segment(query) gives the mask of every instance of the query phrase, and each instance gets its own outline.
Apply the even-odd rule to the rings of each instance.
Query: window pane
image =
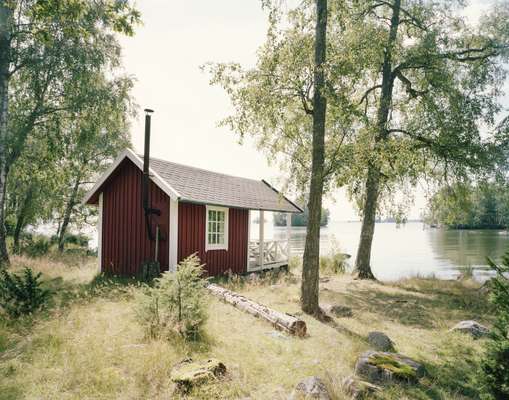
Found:
[[[219,223],[218,230],[219,233],[224,233],[224,221],[223,223]]]
[[[221,211],[222,212],[218,212],[218,220],[220,221],[224,221],[225,213]]]
[[[212,234],[209,233],[208,236],[208,244],[211,244],[212,242]]]
[[[223,234],[219,234],[218,237],[218,244],[224,244],[224,236]]]

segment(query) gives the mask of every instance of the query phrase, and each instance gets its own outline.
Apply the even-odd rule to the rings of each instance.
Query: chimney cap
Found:
[[[152,113],[155,111],[152,109],[147,108],[143,110],[145,111],[144,112],[148,113]]]

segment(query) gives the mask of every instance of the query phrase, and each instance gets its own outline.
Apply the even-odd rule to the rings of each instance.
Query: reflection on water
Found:
[[[456,277],[464,267],[474,267],[475,276],[481,280],[486,278],[486,257],[491,257],[498,261],[503,253],[509,250],[509,233],[502,231],[465,230],[459,231],[427,228],[421,223],[410,223],[399,227],[395,224],[389,223],[376,224],[372,255],[372,265],[375,275],[381,280],[393,280],[398,278],[418,275],[425,276],[434,275],[439,278],[448,279]],[[360,233],[360,222],[334,222],[321,230],[320,244],[321,254],[327,254],[330,250],[332,243],[337,242],[342,252],[355,256]],[[304,249],[305,235],[305,228],[292,228],[291,245],[291,253],[301,255]],[[268,222],[265,235],[267,238],[286,239],[286,228],[273,228]],[[253,224],[251,234],[254,239],[258,231],[258,225]]]

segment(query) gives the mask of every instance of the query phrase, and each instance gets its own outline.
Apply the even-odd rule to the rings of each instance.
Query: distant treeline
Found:
[[[474,185],[471,183],[459,183],[443,188],[432,197],[429,203],[429,210],[424,220],[429,224],[433,224],[445,226],[456,229],[505,229],[509,228],[509,182],[487,182]]]
[[[307,226],[309,212],[306,206],[303,213],[299,214],[292,214],[291,221],[292,226],[301,227]],[[286,226],[286,213],[274,213],[274,226]],[[327,226],[329,221],[330,213],[328,209],[322,207],[321,215],[320,226]]]

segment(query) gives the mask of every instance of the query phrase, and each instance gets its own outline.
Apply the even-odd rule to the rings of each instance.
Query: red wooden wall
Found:
[[[180,202],[178,214],[178,261],[196,252],[197,252],[202,263],[206,264],[205,268],[210,276],[223,274],[230,270],[235,273],[242,273],[247,271],[248,218],[248,210],[229,208],[228,243],[228,250],[213,250],[205,251],[206,219],[206,207],[205,205]]]
[[[116,275],[125,276],[134,276],[138,274],[141,264],[146,260],[153,259],[155,251],[155,242],[148,239],[142,202],[142,171],[129,160],[125,159],[102,187],[103,195],[102,242],[101,260],[102,271]],[[155,225],[159,224],[162,237],[159,243],[159,260],[162,270],[167,270],[169,262],[169,197],[152,182],[150,182],[149,191],[151,206],[161,210],[161,216],[152,215],[152,225],[155,233]]]

